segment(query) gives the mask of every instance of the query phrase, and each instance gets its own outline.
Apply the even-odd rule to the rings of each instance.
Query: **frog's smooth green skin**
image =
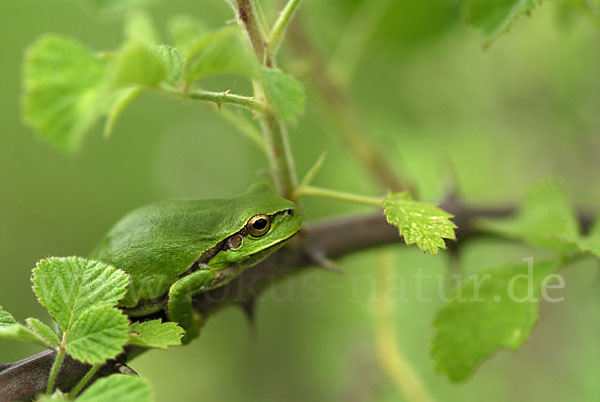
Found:
[[[93,252],[91,257],[121,269],[130,274],[131,286],[120,304],[130,316],[143,316],[157,312],[165,308],[170,319],[179,323],[186,331],[185,344],[198,335],[200,317],[194,317],[191,302],[192,295],[222,286],[236,277],[247,268],[257,264],[275,251],[301,228],[302,218],[294,203],[278,196],[271,187],[264,184],[256,184],[240,196],[228,199],[182,200],[172,200],[160,202],[135,210],[124,217],[113,227]]]

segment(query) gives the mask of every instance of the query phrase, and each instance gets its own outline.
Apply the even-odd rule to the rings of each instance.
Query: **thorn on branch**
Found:
[[[325,269],[332,272],[340,274],[346,273],[336,264],[331,260],[326,257],[325,252],[321,249],[316,248],[312,247],[308,247],[306,251],[309,260],[317,266]]]

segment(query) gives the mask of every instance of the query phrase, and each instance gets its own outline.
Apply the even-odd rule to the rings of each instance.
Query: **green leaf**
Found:
[[[66,348],[66,352],[74,358],[78,360],[92,364],[98,364],[115,357],[122,352],[124,346],[128,340],[128,332],[129,322],[126,316],[119,310],[109,305],[102,305],[87,309],[74,323],[67,334]]]
[[[511,26],[517,18],[524,14],[530,13],[537,4],[541,3],[541,0],[468,0],[466,5],[468,19],[471,24],[477,28],[481,29],[485,35],[486,43],[489,44],[501,34],[509,30]]]
[[[168,34],[170,39],[176,48],[180,50],[183,56],[187,58],[198,44],[205,38],[207,37],[210,31],[202,21],[187,15],[180,15],[169,20],[167,27]]]
[[[535,246],[566,252],[574,247],[563,239],[578,236],[578,224],[573,210],[562,187],[553,181],[544,181],[535,185],[528,191],[521,209],[515,217],[507,219],[489,219],[480,221],[480,227],[507,237],[525,241]]]
[[[160,320],[150,320],[152,321],[138,322],[134,323],[130,326],[131,334],[130,332],[129,344],[137,345],[145,347],[165,349],[170,346],[181,345],[181,338],[185,331],[175,323],[171,322],[162,323]]]
[[[435,333],[432,343],[431,354],[436,363],[437,371],[445,373],[452,381],[457,382],[467,379],[482,361],[500,348],[516,349],[525,342],[537,320],[537,309],[541,287],[550,275],[555,274],[559,267],[558,261],[547,261],[534,264],[531,268],[525,263],[504,266],[480,273],[466,280],[464,284],[458,288],[452,300],[446,303],[438,312],[434,322]]]
[[[152,394],[150,386],[146,380],[133,376],[118,374],[99,379],[80,395],[76,400],[79,402],[152,402]]]
[[[27,318],[26,321],[28,326],[42,338],[50,345],[59,346],[61,342],[58,336],[52,329],[42,322],[35,318]]]
[[[443,239],[456,239],[454,231],[456,225],[449,219],[453,216],[432,204],[412,200],[409,194],[403,193],[399,194],[392,194],[384,199],[384,211],[388,222],[394,226],[398,227],[400,235],[404,237],[406,244],[409,245],[416,243],[419,248],[425,252],[429,251],[433,255],[437,254],[439,248],[446,248],[445,243]]]
[[[104,128],[104,137],[107,138],[112,134],[115,124],[125,108],[141,93],[143,87],[139,86],[132,86],[134,87],[123,88],[112,93],[108,102],[108,110],[107,117]]]
[[[210,35],[204,37],[195,43],[187,58],[184,70],[184,79],[188,86],[198,79],[202,77],[214,74],[233,74],[249,76],[251,77],[256,75],[258,70],[258,63],[255,56],[238,27],[228,27]]]
[[[141,42],[151,46],[161,43],[159,35],[156,30],[150,16],[147,12],[140,10],[136,10],[128,15],[125,25],[125,36],[128,42]]]
[[[52,348],[52,345],[35,332],[25,326],[18,323],[11,314],[1,309],[0,306],[0,338],[10,340],[37,344],[47,348]]]
[[[277,115],[284,120],[292,123],[296,122],[297,118],[304,110],[305,95],[303,85],[293,77],[274,69],[263,67],[261,70],[261,79],[266,97]]]
[[[129,281],[128,276],[122,271],[102,263],[78,257],[53,257],[39,261],[33,271],[33,288],[40,302],[56,320],[62,330],[66,332],[74,321],[88,308],[101,304],[114,305],[125,295]]]
[[[167,75],[167,67],[163,61],[162,57],[150,46],[142,42],[129,42],[115,55],[112,68],[113,78],[113,84],[116,88],[134,85],[142,85],[148,87],[156,87]]]
[[[24,64],[24,95],[23,102],[25,122],[37,131],[42,138],[50,141],[61,150],[72,151],[78,147],[86,130],[95,122],[101,112],[104,91],[103,87],[106,73],[106,64],[90,51],[78,43],[59,36],[49,35],[42,38],[33,44],[26,53]]]

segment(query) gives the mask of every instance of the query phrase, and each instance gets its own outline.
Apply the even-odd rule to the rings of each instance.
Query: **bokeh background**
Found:
[[[551,1],[536,8],[531,16],[520,18],[509,33],[484,50],[481,34],[466,24],[459,2],[398,0],[375,19],[372,33],[345,90],[370,139],[385,152],[398,174],[409,179],[421,199],[439,202],[453,182],[466,201],[491,206],[517,201],[531,182],[550,176],[559,177],[575,204],[595,211],[600,197],[600,31],[591,19]],[[122,18],[100,16],[79,0],[2,0],[0,6],[0,304],[19,319],[31,316],[46,317],[30,289],[30,270],[38,259],[48,256],[86,255],[112,223],[131,208],[163,198],[228,196],[244,190],[267,165],[265,157],[213,109],[203,104],[169,99],[150,93],[144,94],[126,110],[111,139],[103,139],[98,125],[76,155],[63,155],[39,139],[20,120],[21,63],[25,48],[42,33],[53,32],[73,37],[96,49],[115,49],[122,39]],[[374,251],[340,260],[345,276],[312,269],[278,284],[260,299],[254,338],[241,311],[230,307],[211,318],[200,339],[187,347],[149,353],[132,362],[132,367],[152,382],[158,401],[251,401],[399,401],[404,399],[378,365],[374,343]],[[587,260],[565,270],[564,303],[541,303],[540,321],[526,345],[517,352],[498,352],[465,384],[455,385],[435,372],[429,354],[432,318],[439,307],[438,276],[424,283],[424,294],[434,300],[420,303],[412,286],[396,304],[397,342],[430,394],[439,401],[594,401],[600,394],[600,282],[597,263]],[[316,184],[370,195],[380,190],[342,145],[335,124],[314,91],[308,90],[306,113],[289,132],[299,172],[305,172],[324,150],[329,154]],[[302,12],[309,36],[327,63],[343,38],[353,32],[352,18],[360,1],[305,1]],[[467,273],[541,254],[535,250],[482,239],[465,246],[458,265]],[[190,13],[216,28],[233,18],[224,0],[169,0],[148,8],[160,31],[171,16]],[[451,261],[447,252],[432,258],[400,244],[390,247],[396,274],[410,283],[415,272],[443,276]],[[365,209],[332,201],[306,200],[305,208],[308,221],[360,212]],[[312,63],[298,57],[284,44],[281,64],[303,81]],[[37,347],[0,341],[0,361],[12,361],[37,352]],[[214,87],[241,92],[249,87],[238,77],[220,77]],[[277,1],[261,1],[271,18]]]

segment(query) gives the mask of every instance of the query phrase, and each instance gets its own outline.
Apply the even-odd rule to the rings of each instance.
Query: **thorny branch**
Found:
[[[203,294],[197,295],[194,299],[194,308],[204,315],[209,316],[224,306],[239,305],[250,311],[256,298],[269,286],[283,278],[315,266],[315,255],[321,255],[333,259],[339,259],[368,249],[400,242],[397,229],[387,224],[385,217],[381,212],[362,216],[329,220],[309,226],[285,247],[260,264],[247,270],[236,279],[225,286]],[[45,351],[19,361],[0,365],[0,401],[21,400],[33,398],[36,394],[44,391],[50,368],[54,359],[54,351]],[[458,226],[457,235],[457,242],[450,242],[449,247],[463,247],[468,240],[485,236],[474,223],[478,218],[507,217],[515,213],[515,207],[476,207],[467,205],[457,200],[448,200],[440,206],[455,215],[454,220]],[[57,386],[66,392],[77,383],[79,379],[87,373],[90,367],[67,357],[58,375]],[[134,347],[128,347],[124,354],[115,362],[110,362],[100,371],[99,376],[128,370],[124,364],[144,351]],[[580,213],[579,220],[584,231],[588,230],[592,222],[592,216]]]

